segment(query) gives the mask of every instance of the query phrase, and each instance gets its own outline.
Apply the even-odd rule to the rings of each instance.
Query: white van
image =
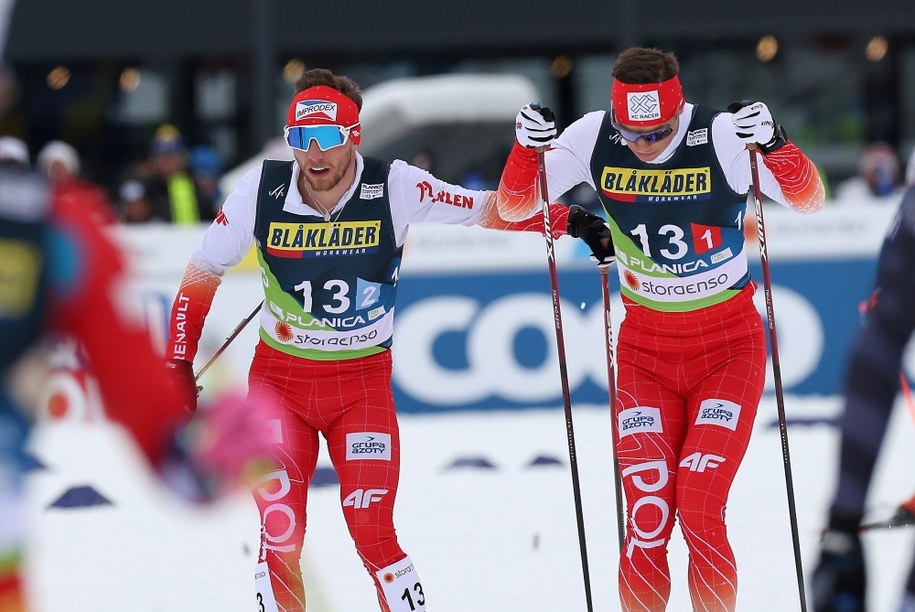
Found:
[[[362,128],[360,151],[363,155],[389,160],[399,159],[429,168],[438,178],[473,188],[496,188],[506,157],[514,141],[514,118],[522,105],[539,100],[538,91],[531,80],[518,74],[451,74],[388,80],[363,92],[363,106],[360,116]],[[220,182],[223,193],[229,193],[244,173],[266,159],[292,159],[292,153],[280,136],[267,143],[261,153],[224,174]]]

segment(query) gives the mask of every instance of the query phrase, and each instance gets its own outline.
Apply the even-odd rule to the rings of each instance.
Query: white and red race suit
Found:
[[[690,552],[688,579],[693,607],[698,610],[734,610],[737,590],[737,568],[727,537],[724,516],[729,489],[747,448],[765,377],[766,345],[763,325],[751,299],[756,287],[749,274],[744,244],[746,197],[751,185],[751,166],[745,144],[736,136],[730,114],[686,103],[670,143],[651,163],[638,160],[603,111],[589,113],[570,125],[545,153],[546,176],[551,199],[584,182],[594,188],[606,213],[612,235],[626,315],[621,324],[617,354],[617,405],[611,408],[618,424],[617,448],[627,504],[628,528],[620,563],[619,588],[623,610],[665,610],[670,591],[667,547],[677,514]],[[824,188],[814,165],[792,142],[763,156],[759,171],[761,191],[776,201],[800,212],[814,212],[823,206]],[[503,171],[502,182],[511,186],[514,209],[536,210],[540,187],[535,153],[516,144]]]
[[[497,214],[499,192],[470,190],[450,184],[399,160],[390,164],[356,154],[355,181],[334,209],[325,215],[305,204],[297,187],[300,170],[295,162],[268,161],[246,174],[231,194],[192,257],[173,306],[167,358],[193,362],[204,321],[223,272],[240,261],[254,242],[257,247],[266,300],[260,314],[260,338],[249,374],[249,394],[267,392],[280,395],[283,417],[276,427],[278,469],[264,479],[254,493],[263,519],[259,579],[269,573],[268,587],[259,581],[258,597],[272,599],[280,611],[302,610],[305,606],[305,590],[298,566],[305,534],[307,491],[316,467],[320,435],[324,437],[340,483],[341,505],[356,549],[376,585],[382,611],[408,600],[414,610],[422,610],[425,598],[418,575],[397,540],[392,517],[400,466],[400,442],[391,385],[391,347],[396,294],[402,251],[410,223],[431,222],[519,230],[537,226],[536,219],[512,225]]]

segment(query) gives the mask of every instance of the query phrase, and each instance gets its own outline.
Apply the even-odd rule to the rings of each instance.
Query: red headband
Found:
[[[667,123],[682,109],[685,103],[679,78],[675,76],[661,83],[636,84],[625,83],[615,79],[612,86],[611,97],[612,109],[615,121],[620,124],[640,126],[653,126]]]
[[[326,125],[330,124],[349,127],[359,124],[359,111],[355,102],[339,91],[329,86],[319,85],[305,89],[295,95],[288,110],[287,119],[287,127],[299,126]],[[361,138],[361,131],[357,128],[350,131],[350,139],[358,145]]]

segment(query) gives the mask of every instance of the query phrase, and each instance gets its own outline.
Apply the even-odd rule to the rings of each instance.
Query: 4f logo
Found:
[[[351,506],[355,509],[366,509],[374,502],[381,501],[382,497],[389,492],[385,489],[356,489],[342,501],[343,507]]]
[[[727,459],[723,457],[712,454],[704,454],[700,452],[695,452],[682,460],[678,466],[685,467],[694,472],[703,472],[707,469],[712,469],[717,467]]]

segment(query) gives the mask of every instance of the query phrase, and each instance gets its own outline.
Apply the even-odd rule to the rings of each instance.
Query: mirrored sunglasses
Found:
[[[357,124],[347,127],[330,124],[325,125],[295,126],[285,128],[285,140],[291,148],[307,151],[313,139],[321,151],[325,151],[344,145],[351,131]]]
[[[623,138],[630,142],[634,143],[639,140],[643,140],[648,143],[652,144],[664,139],[671,135],[673,131],[673,127],[669,124],[655,131],[644,133],[634,132],[623,128],[613,120],[610,124],[618,131]]]

